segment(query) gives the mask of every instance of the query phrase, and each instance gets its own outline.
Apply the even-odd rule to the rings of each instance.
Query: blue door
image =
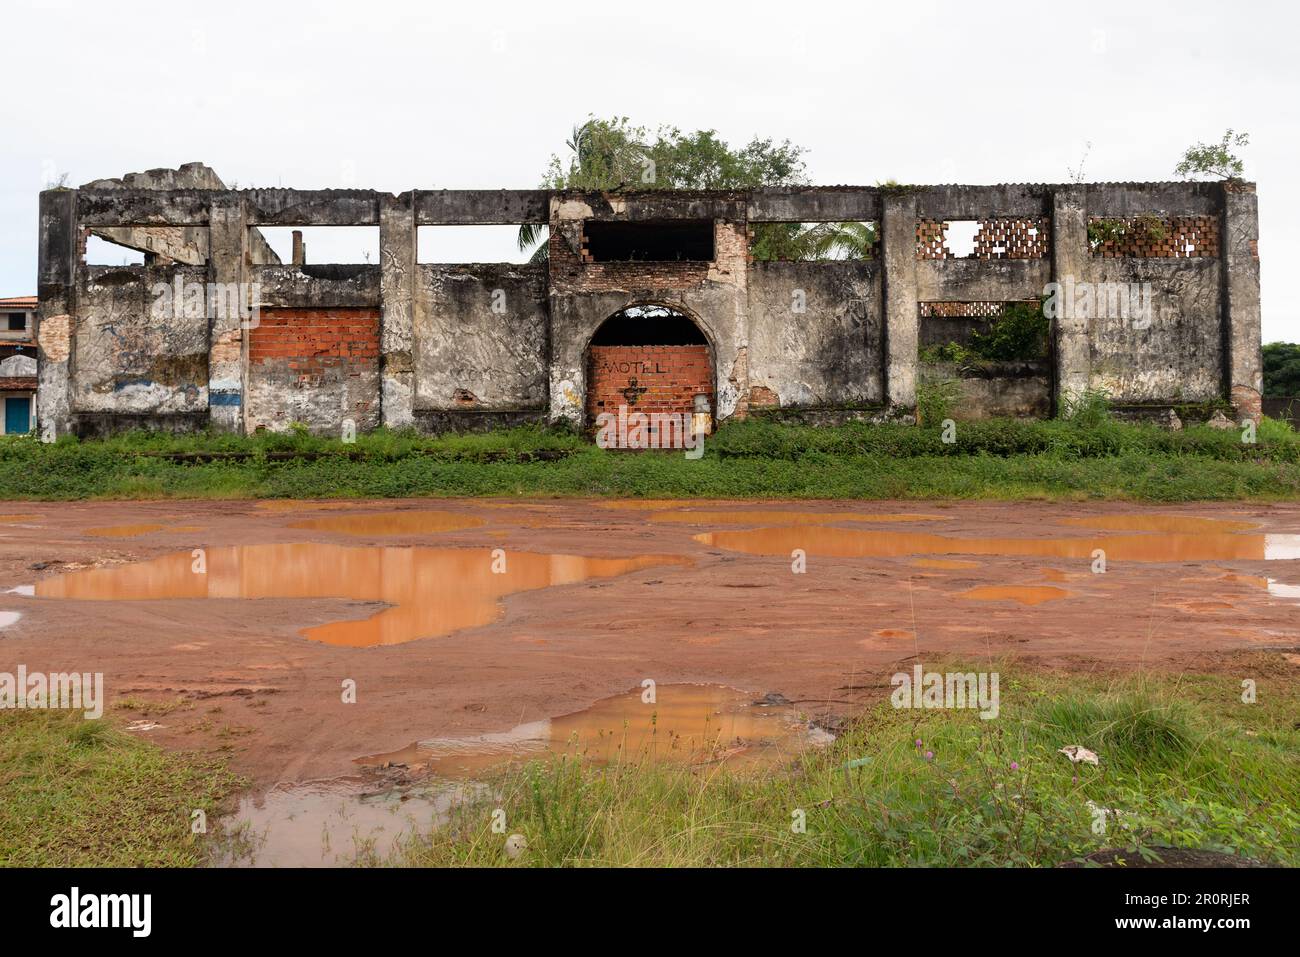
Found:
[[[5,400],[5,434],[27,434],[30,430],[30,398],[9,398]]]

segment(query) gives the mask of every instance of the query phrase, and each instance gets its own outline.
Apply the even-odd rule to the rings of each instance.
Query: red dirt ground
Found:
[[[271,511],[251,502],[3,503],[0,511],[0,592],[92,564],[133,562],[200,547],[312,541],[348,545],[475,547],[606,557],[681,555],[693,561],[507,596],[494,623],[439,637],[371,648],[336,647],[299,637],[302,627],[374,614],[382,605],[337,599],[180,599],[110,602],[0,595],[0,611],[21,611],[22,618],[0,631],[0,670],[103,672],[109,701],[187,702],[185,707],[151,716],[163,726],[147,734],[163,746],[225,751],[234,769],[259,786],[351,774],[357,756],[399,749],[418,739],[500,732],[522,722],[575,711],[642,683],[712,682],[756,693],[779,692],[811,714],[843,714],[888,692],[890,675],[914,658],[1026,656],[1047,666],[1181,668],[1197,657],[1300,645],[1300,601],[1270,596],[1262,577],[1300,585],[1300,560],[1111,561],[1105,575],[1092,574],[1088,558],[945,555],[918,566],[918,556],[831,559],[810,546],[806,574],[792,574],[790,557],[754,555],[699,543],[695,534],[756,526],[652,522],[651,511],[577,500],[518,501],[420,501],[334,503],[328,511]],[[1157,513],[1256,523],[1255,533],[1300,534],[1300,505],[1139,507],[1127,504],[751,502],[733,508],[927,514],[944,520],[840,526],[967,537],[1040,539],[1129,534],[1057,524],[1068,517]],[[364,537],[288,527],[306,517],[431,508],[478,516],[483,526],[432,534]],[[1071,596],[1033,604],[957,597],[976,588],[1007,585],[1052,586]],[[165,528],[126,539],[87,534],[90,528],[159,523]],[[341,681],[356,680],[358,703],[341,703]],[[114,718],[140,718],[143,710],[117,709]]]

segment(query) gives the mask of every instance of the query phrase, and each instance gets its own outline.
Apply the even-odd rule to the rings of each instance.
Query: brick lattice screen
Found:
[[[949,258],[950,254],[946,246],[945,237],[947,224],[942,221],[923,219],[917,221],[917,258],[923,260],[939,260]]]
[[[1121,219],[1094,217],[1089,218],[1089,226],[1122,224],[1123,235],[1092,243],[1094,255],[1103,258],[1184,258],[1217,257],[1219,253],[1219,218],[1212,216],[1188,216],[1184,217],[1136,217]]]
[[[969,257],[955,257],[947,245],[948,222],[921,218],[917,223],[917,258],[923,260],[939,260],[955,258],[965,258],[985,260],[1002,259],[1044,259],[1049,253],[1050,218],[990,218],[980,220],[974,240],[974,250]]]
[[[938,301],[920,303],[920,314],[922,318],[995,318],[1001,316],[1008,303],[1001,301],[980,301],[970,302]]]
[[[1050,224],[1049,219],[1007,219],[1000,218],[982,220],[975,238],[974,259],[1042,259],[1048,255]]]

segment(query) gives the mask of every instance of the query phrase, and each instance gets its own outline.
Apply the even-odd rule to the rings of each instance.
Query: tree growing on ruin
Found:
[[[661,126],[654,130],[632,124],[626,116],[603,119],[592,116],[573,129],[565,144],[565,154],[552,156],[540,186],[545,189],[606,191],[671,189],[680,190],[741,190],[765,186],[806,185],[805,149],[790,142],[756,137],[743,147],[733,148],[712,129],[685,133],[675,127]],[[755,227],[755,258],[808,258],[818,237],[805,237],[799,224],[760,224]],[[541,225],[521,225],[518,240],[520,251],[533,249],[532,262],[546,260],[545,228]]]
[[[1245,163],[1232,151],[1249,145],[1249,133],[1238,134],[1228,128],[1220,142],[1211,144],[1197,143],[1186,150],[1182,159],[1175,168],[1175,174],[1185,179],[1194,179],[1202,177],[1213,177],[1221,179],[1241,179]]]

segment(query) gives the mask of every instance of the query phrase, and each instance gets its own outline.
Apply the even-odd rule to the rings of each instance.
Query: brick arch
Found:
[[[716,392],[714,380],[714,341],[707,327],[694,314],[678,305],[664,302],[634,302],[610,315],[592,331],[583,354],[586,373],[585,419],[589,428],[601,412],[616,412],[625,404],[629,412],[690,414],[696,412],[696,395],[706,395],[710,414],[715,414]],[[625,316],[630,311],[655,308],[669,311],[674,322],[663,327],[668,334],[656,335],[656,318]],[[644,323],[644,333],[616,336],[616,342],[602,342],[602,334],[614,322],[626,323],[633,331]],[[683,323],[696,333],[683,335]]]

